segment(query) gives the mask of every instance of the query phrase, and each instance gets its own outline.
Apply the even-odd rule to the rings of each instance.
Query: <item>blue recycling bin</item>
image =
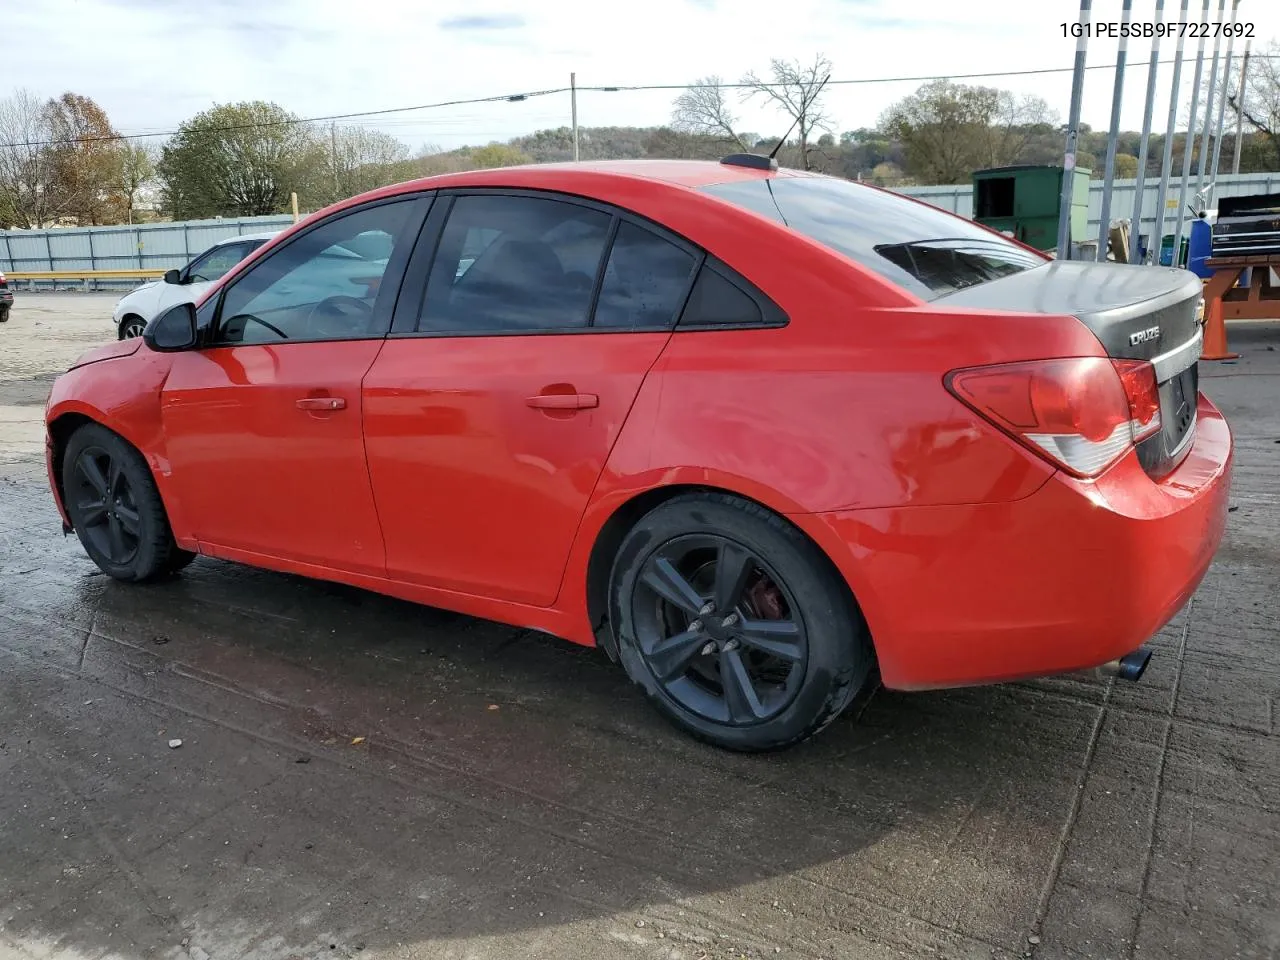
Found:
[[[1196,218],[1191,224],[1188,247],[1188,256],[1187,263],[1188,269],[1201,278],[1208,278],[1213,275],[1213,270],[1206,267],[1205,262],[1210,258],[1212,251],[1212,226],[1207,218]]]

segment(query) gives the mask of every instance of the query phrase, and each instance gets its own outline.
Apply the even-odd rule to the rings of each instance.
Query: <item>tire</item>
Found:
[[[142,318],[135,315],[126,315],[121,321],[118,327],[118,340],[124,340],[141,336],[142,331],[145,327],[145,322]]]
[[[848,588],[821,552],[798,529],[759,505],[725,494],[699,493],[675,497],[646,514],[627,535],[617,552],[610,583],[611,622],[615,624],[622,666],[663,715],[696,738],[729,750],[753,752],[781,749],[811,737],[835,719],[867,682],[875,660],[868,630]]]
[[[9,321],[10,310],[11,308],[9,304],[4,306],[0,306],[0,324]]]
[[[107,575],[125,582],[145,582],[165,576],[186,565],[192,556],[176,546],[162,501],[150,470],[140,453],[120,437],[99,424],[85,424],[72,434],[63,453],[62,472],[64,498],[71,523],[91,560]]]

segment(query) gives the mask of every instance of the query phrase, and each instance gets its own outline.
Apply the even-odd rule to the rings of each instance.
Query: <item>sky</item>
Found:
[[[251,99],[271,100],[306,118],[565,88],[573,71],[580,87],[686,84],[712,73],[733,82],[750,70],[766,74],[772,57],[809,62],[822,53],[834,64],[826,101],[835,132],[874,125],[885,108],[921,85],[918,78],[869,83],[835,82],[1056,69],[1067,72],[967,80],[1043,97],[1061,120],[1067,119],[1076,39],[1064,35],[1063,24],[1077,21],[1080,0],[784,0],[419,0],[0,0],[4,37],[0,71],[0,97],[21,86],[47,98],[69,90],[95,98],[122,134],[165,132],[212,104]],[[571,122],[570,96],[559,93],[527,99],[409,111],[344,121],[383,129],[416,147],[488,143]],[[606,92],[584,89],[577,95],[580,126],[654,126],[669,122],[675,90]],[[1091,39],[1088,63],[1107,67],[1089,71],[1084,90],[1082,120],[1099,129],[1109,125],[1118,40]],[[1240,0],[1239,21],[1252,25],[1256,53],[1280,34],[1280,2]],[[740,129],[780,136],[790,122],[773,107],[735,102]],[[1129,130],[1141,128],[1148,68],[1126,71],[1121,125]],[[1154,129],[1163,130],[1167,115],[1173,66],[1159,66]],[[1093,0],[1094,23],[1120,21],[1122,0]],[[1156,0],[1133,0],[1134,23],[1154,21]],[[1151,40],[1132,40],[1127,53],[1130,63],[1149,60]],[[1173,59],[1176,40],[1161,43],[1160,59]],[[1164,20],[1176,19],[1180,0],[1168,0]],[[1189,67],[1182,76],[1183,103],[1191,86]],[[1203,0],[1192,0],[1190,19],[1199,19]],[[1219,0],[1211,0],[1209,20],[1217,22]],[[1187,41],[1192,59],[1198,41]]]

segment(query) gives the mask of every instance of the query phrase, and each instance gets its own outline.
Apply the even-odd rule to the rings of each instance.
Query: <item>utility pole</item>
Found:
[[[1106,261],[1109,245],[1111,203],[1123,91],[1124,72],[1127,56],[1127,36],[1123,31],[1130,21],[1132,9],[1132,0],[1124,0],[1122,9],[1122,32],[1118,47],[1113,94],[1113,100],[1105,165],[1102,204],[1100,214],[1099,238],[1096,259],[1101,262]]]
[[[1232,170],[1232,174],[1238,174],[1241,160],[1243,111],[1251,42],[1251,38],[1246,40],[1245,50],[1243,56],[1236,106],[1237,119]]]
[[[1184,34],[1179,30],[1176,49],[1167,123],[1164,143],[1160,182],[1158,192],[1156,217],[1152,240],[1148,245],[1148,253],[1154,253],[1153,262],[1158,263],[1163,240],[1163,227],[1167,206],[1168,187],[1171,170],[1173,141],[1175,135],[1184,48]],[[1186,23],[1189,4],[1189,0],[1181,0],[1181,10],[1178,23]]]
[[[1139,262],[1139,252],[1142,214],[1145,197],[1145,180],[1158,65],[1159,30],[1153,36],[1151,49],[1143,125],[1141,136],[1129,249],[1129,263]],[[1164,0],[1156,0],[1154,22],[1162,25]]]
[[[1218,107],[1218,113],[1215,124],[1216,128],[1212,165],[1209,178],[1210,188],[1212,190],[1218,175],[1221,154],[1222,140],[1225,118],[1225,110],[1231,74],[1235,28],[1238,17],[1238,8],[1240,0],[1232,0],[1232,30],[1229,36],[1222,78],[1222,87]]]
[[[576,88],[576,73],[571,72],[570,77],[571,107],[573,150],[573,159],[575,163],[579,160],[579,137],[577,111]]]
[[[334,197],[335,202],[341,198],[340,193],[337,153],[336,126],[332,121],[330,127],[331,155],[331,168],[333,177]]]
[[[1075,180],[1076,152],[1077,148],[1091,6],[1091,0],[1080,0],[1079,26],[1081,30],[1077,40],[1070,105],[1063,165],[1063,175],[1056,254],[1059,260],[1069,259],[1070,221]]]

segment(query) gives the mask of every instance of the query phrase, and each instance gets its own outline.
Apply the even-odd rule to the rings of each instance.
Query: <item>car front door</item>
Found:
[[[182,506],[205,553],[241,560],[283,559],[316,567],[382,576],[384,554],[367,471],[361,429],[361,381],[381,347],[410,248],[422,223],[428,199],[412,196],[345,211],[296,236],[234,279],[221,294],[209,346],[177,355],[162,394],[162,417],[172,474]]]
[[[643,381],[666,344],[700,258],[700,251],[618,212],[567,198],[495,192],[458,195],[438,202],[425,232],[439,231],[433,260],[422,242],[408,273],[426,292],[406,281],[388,342],[364,380],[365,445],[392,578],[439,588],[541,606],[554,602],[579,520]]]

